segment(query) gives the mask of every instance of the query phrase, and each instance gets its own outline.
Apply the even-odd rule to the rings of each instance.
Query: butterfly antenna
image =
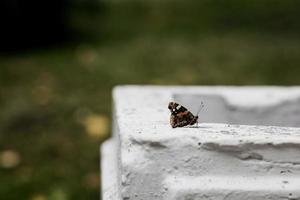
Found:
[[[196,116],[198,116],[198,115],[200,112],[204,107],[204,102],[203,104],[202,100],[198,111]]]

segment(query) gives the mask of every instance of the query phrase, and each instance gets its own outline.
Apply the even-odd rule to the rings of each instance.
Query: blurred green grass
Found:
[[[63,46],[17,54],[0,56],[0,151],[11,150],[18,155],[19,163],[12,167],[0,169],[0,197],[9,200],[30,199],[34,200],[99,199],[99,144],[108,137],[109,131],[100,131],[97,138],[86,129],[98,122],[103,126],[107,126],[106,122],[97,119],[111,118],[111,90],[115,85],[124,84],[201,85],[291,85],[300,84],[300,50],[298,1],[284,1],[219,1],[215,0],[191,1],[120,1],[102,2],[100,11],[91,6],[86,9],[75,7],[70,14],[71,27],[77,32],[76,41]],[[86,117],[97,116],[92,123],[86,123]]]

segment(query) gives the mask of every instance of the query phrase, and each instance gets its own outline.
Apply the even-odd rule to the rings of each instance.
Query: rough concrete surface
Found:
[[[217,200],[230,199],[234,200],[287,199],[300,199],[300,128],[294,128],[299,126],[299,107],[300,87],[162,87],[140,86],[125,86],[114,89],[114,137],[102,147],[103,159],[102,163],[103,177],[103,200],[117,199],[128,200],[177,200],[202,200],[206,199]],[[172,129],[169,124],[169,112],[167,108],[168,102],[173,100],[178,101],[195,113],[199,102],[204,101],[205,108],[200,114],[200,122],[198,126]],[[280,125],[285,127],[267,126],[263,125]]]

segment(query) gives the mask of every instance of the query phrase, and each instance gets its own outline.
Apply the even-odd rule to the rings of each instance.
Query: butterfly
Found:
[[[173,127],[171,128],[182,127],[189,125],[192,125],[196,123],[198,123],[198,114],[203,107],[204,107],[203,102],[201,102],[201,106],[196,116],[195,116],[183,106],[175,102],[170,102],[168,106],[168,110],[169,109],[171,113],[170,120],[170,125]]]

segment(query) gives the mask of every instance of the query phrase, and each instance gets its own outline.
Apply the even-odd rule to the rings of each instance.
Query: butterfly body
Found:
[[[179,127],[183,127],[188,125],[192,125],[198,122],[198,116],[194,116],[191,112],[186,109],[186,108],[179,104],[174,102],[170,102],[168,106],[169,111],[170,109],[171,114],[170,119],[170,123],[173,129],[174,128]]]

